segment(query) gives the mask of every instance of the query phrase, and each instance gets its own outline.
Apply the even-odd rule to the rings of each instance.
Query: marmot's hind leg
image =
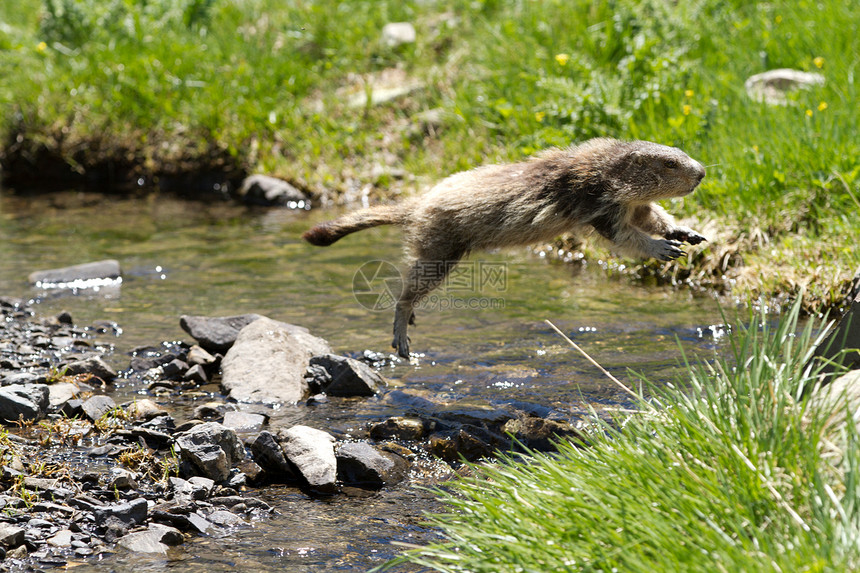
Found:
[[[409,358],[409,347],[408,326],[415,323],[415,305],[425,296],[442,283],[452,268],[458,263],[461,256],[452,254],[439,260],[419,259],[415,261],[409,270],[401,295],[396,305],[394,322],[392,347],[396,349],[398,355],[404,358]]]

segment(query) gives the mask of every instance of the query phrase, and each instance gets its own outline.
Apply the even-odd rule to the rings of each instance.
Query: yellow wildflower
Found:
[[[818,108],[819,111],[823,111],[827,109],[828,105],[826,102],[823,101],[819,103]]]
[[[824,63],[824,58],[819,56],[813,59],[813,62],[816,67],[820,69],[823,67]]]
[[[808,117],[812,117],[813,115],[813,111],[811,109],[807,109],[806,112],[805,112]]]
[[[775,22],[776,24],[780,24],[783,19],[781,15],[776,15],[775,18]]]
[[[37,44],[37,51],[40,52],[44,52],[47,48],[47,44],[43,41]]]
[[[555,55],[555,59],[559,65],[564,66],[567,64],[570,58],[570,55],[565,53],[560,53]]]
[[[534,116],[537,122],[543,122],[544,119],[546,114],[545,112],[539,111],[540,112],[535,112]]]
[[[692,98],[694,94],[693,90],[687,89],[684,93],[685,97],[690,98]]]
[[[683,108],[683,114],[685,115],[689,115],[691,111],[691,106],[689,105],[684,105]]]

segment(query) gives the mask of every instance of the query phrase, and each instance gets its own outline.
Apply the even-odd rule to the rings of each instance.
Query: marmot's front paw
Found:
[[[680,248],[681,244],[679,241],[673,240],[657,240],[655,243],[652,255],[655,258],[662,261],[671,261],[685,255],[684,251]]]
[[[667,239],[674,240],[690,243],[688,244],[695,245],[708,240],[706,238],[695,231],[687,227],[676,227],[664,237]]]

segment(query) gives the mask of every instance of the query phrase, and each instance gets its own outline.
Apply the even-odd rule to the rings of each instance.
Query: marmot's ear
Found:
[[[646,163],[647,159],[646,155],[640,150],[633,150],[629,153],[629,157],[632,162],[639,164]]]

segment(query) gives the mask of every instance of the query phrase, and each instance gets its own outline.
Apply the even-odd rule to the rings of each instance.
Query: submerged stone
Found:
[[[29,275],[28,279],[31,284],[48,286],[68,284],[80,281],[91,281],[99,279],[113,280],[118,279],[121,275],[120,265],[118,261],[110,259],[96,262],[87,263],[60,268],[33,272]]]

